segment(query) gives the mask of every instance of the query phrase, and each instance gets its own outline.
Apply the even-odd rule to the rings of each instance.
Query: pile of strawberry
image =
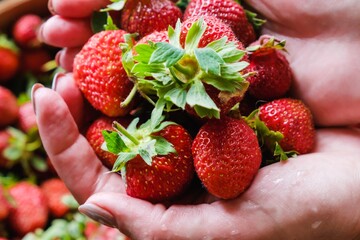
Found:
[[[93,25],[96,32],[83,47],[74,59],[73,72],[76,83],[88,101],[101,116],[90,125],[86,137],[101,161],[112,171],[120,173],[125,182],[128,195],[154,202],[163,202],[180,199],[198,178],[202,186],[211,194],[222,199],[236,198],[249,187],[260,167],[278,160],[283,161],[298,154],[310,153],[315,145],[315,132],[311,111],[299,100],[291,98],[289,93],[293,80],[293,75],[286,57],[285,42],[270,36],[257,36],[260,21],[235,0],[192,0],[187,4],[181,1],[177,5],[170,0],[128,1],[114,0],[107,8],[94,15]]]
[[[30,100],[30,91],[33,84],[38,82],[51,87],[53,75],[62,70],[57,68],[53,59],[57,50],[40,42],[36,37],[36,30],[44,20],[42,16],[31,14],[24,14],[14,24],[0,33],[0,181],[0,239],[117,239],[126,239],[123,235],[117,231],[94,222],[82,215],[77,210],[78,205],[62,180],[58,178],[43,148],[38,132],[34,110]]]

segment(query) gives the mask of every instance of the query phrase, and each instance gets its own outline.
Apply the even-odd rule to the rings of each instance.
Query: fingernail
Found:
[[[56,74],[55,75],[52,82],[52,90],[56,91],[58,83],[59,83],[60,79],[64,76],[65,76],[65,74],[61,72]]]
[[[43,36],[43,30],[44,26],[43,28],[44,23],[42,24],[41,24],[39,28],[36,30],[37,38],[41,43],[45,41],[42,40],[44,39]]]
[[[116,227],[113,216],[107,211],[93,204],[85,204],[83,205],[82,205],[78,208],[81,213],[98,222],[104,225],[111,227]]]
[[[35,92],[39,89],[45,87],[42,84],[38,83],[37,83],[33,85],[31,92],[31,98],[33,106],[33,108],[36,116],[36,111],[35,96]]]
[[[48,9],[52,15],[56,15],[56,14],[55,10],[53,6],[52,0],[49,0],[48,3]]]
[[[56,53],[55,58],[55,60],[58,66],[59,65],[60,67],[60,59],[62,54],[64,50],[60,50]]]

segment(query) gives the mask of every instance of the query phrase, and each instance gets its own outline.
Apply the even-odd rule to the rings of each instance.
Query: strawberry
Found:
[[[36,118],[32,103],[30,102],[25,102],[24,104],[20,105],[19,109],[18,118],[18,125],[21,130],[26,133],[33,129],[37,128],[37,125]]]
[[[0,34],[0,60],[1,58],[0,65],[0,83],[3,83],[8,81],[15,76],[19,68],[20,64],[19,50],[15,43],[9,39],[8,38],[5,34]]]
[[[168,34],[167,31],[163,30],[165,31],[155,31],[141,38],[137,43],[138,44],[145,44],[149,42],[149,41],[154,42],[169,42]]]
[[[91,221],[87,221],[85,224],[84,236],[89,240],[106,240],[110,239],[123,240],[130,240],[130,238],[128,238],[120,232],[119,231],[118,229],[109,227],[105,225],[100,224],[96,222]]]
[[[131,108],[131,104],[126,106],[120,105],[128,96],[133,88],[133,84],[127,75],[122,65],[122,53],[119,45],[124,42],[124,36],[126,32],[122,30],[106,30],[93,35],[83,47],[81,51],[76,56],[74,60],[73,71],[74,79],[86,98],[95,109],[99,110],[106,115],[112,117],[119,116],[123,116],[127,114]]]
[[[57,178],[52,178],[44,181],[40,186],[41,189],[45,196],[49,210],[50,213],[55,217],[59,218],[64,217],[66,213],[70,212],[70,207],[64,203],[64,197],[71,196],[70,192],[61,179]]]
[[[102,131],[105,130],[113,130],[112,125],[113,121],[117,121],[124,126],[126,126],[130,123],[130,119],[128,118],[110,118],[105,116],[101,116],[92,123],[87,130],[86,134],[86,138],[98,157],[107,168],[112,169],[115,162],[118,156],[114,154],[103,150],[101,147],[104,141],[104,136],[103,138]]]
[[[27,72],[34,74],[44,73],[47,70],[43,68],[45,64],[52,60],[52,56],[50,55],[49,51],[44,48],[37,48],[35,49],[26,49],[22,50],[21,58],[22,62],[22,71]]]
[[[248,64],[243,60],[245,55],[242,44],[238,41],[229,26],[212,16],[205,16],[202,18],[194,17],[183,23],[178,22],[174,30],[171,26],[168,31],[169,42],[153,42],[153,44],[139,44],[135,45],[134,65],[126,64],[131,66],[131,73],[137,83],[138,89],[146,99],[156,100],[155,108],[166,111],[177,109],[186,110],[202,118],[219,118],[221,114],[226,114],[234,105],[240,101],[248,85],[241,73]]]
[[[254,132],[243,119],[236,119],[224,116],[220,119],[212,119],[202,126],[194,139],[192,146],[192,152],[194,160],[195,169],[200,179],[208,191],[217,197],[224,199],[231,199],[236,197],[248,188],[257,173],[261,163],[262,156],[257,137]]]
[[[182,12],[174,3],[169,0],[127,0],[122,10],[121,18],[120,23],[121,28],[128,32],[133,33],[138,33],[140,37],[142,37],[155,31],[167,30],[168,26],[175,26],[178,19],[182,17]]]
[[[256,35],[254,29],[252,25],[248,20],[244,9],[240,4],[233,0],[191,0],[184,13],[184,20],[196,16],[213,16],[218,18],[225,23],[229,25],[234,32],[237,38],[246,46],[248,45],[256,39]]]
[[[259,118],[270,130],[279,132],[284,136],[279,142],[279,144],[284,151],[295,151],[300,154],[303,154],[311,152],[315,145],[315,132],[312,114],[310,110],[301,100],[288,98],[282,98],[267,103],[259,107]]]
[[[37,37],[37,31],[43,21],[41,17],[35,14],[24,14],[26,15],[21,16],[15,23],[12,30],[12,34],[16,43],[23,47],[30,48],[39,47],[41,44]]]
[[[6,193],[4,188],[1,185],[0,188],[0,221],[2,221],[7,218],[10,212],[10,204],[6,196],[7,193]]]
[[[189,134],[183,127],[172,122],[161,122],[161,118],[153,117],[157,114],[153,114],[152,118],[137,128],[138,118],[134,119],[126,129],[117,123],[113,123],[116,131],[107,131],[103,132],[107,150],[118,155],[118,158],[113,167],[113,171],[120,171],[125,181],[127,194],[133,197],[147,200],[151,202],[163,202],[174,198],[182,193],[188,186],[191,181],[194,172],[191,154],[191,144],[192,140]]]
[[[0,86],[0,115],[1,113],[0,122],[0,128],[3,127],[7,126],[13,123],[17,120],[18,116],[19,108],[16,97],[10,90],[2,86]]]
[[[264,38],[260,40],[260,43],[257,42],[247,49],[250,49],[249,58],[250,64],[246,71],[256,73],[246,79],[251,83],[247,92],[255,98],[261,100],[274,100],[285,96],[288,92],[291,86],[293,75],[289,63],[284,55],[285,51],[285,41],[278,41],[271,37],[266,39]]]
[[[10,212],[8,219],[9,225],[13,231],[16,235],[21,237],[30,232],[34,231],[38,228],[45,228],[48,218],[48,209],[46,199],[42,191],[38,186],[24,181],[22,181],[17,183],[9,189],[9,193],[13,203],[11,207]]]

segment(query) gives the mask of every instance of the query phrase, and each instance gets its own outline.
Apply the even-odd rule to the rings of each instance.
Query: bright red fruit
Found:
[[[58,178],[51,178],[53,179],[48,179],[43,182],[40,187],[46,198],[47,204],[48,207],[51,214],[55,217],[56,217],[60,218],[65,216],[65,214],[69,212],[70,208],[63,202],[63,198],[72,194],[70,192],[62,180]]]
[[[31,102],[26,102],[19,107],[18,124],[19,128],[24,132],[26,133],[31,129],[36,128],[37,126],[36,118],[33,106]]]
[[[182,12],[174,3],[169,0],[127,0],[122,10],[120,27],[130,33],[138,33],[140,37],[142,37],[155,31],[167,30],[169,25],[174,26],[178,20],[182,17]]]
[[[258,43],[260,44],[258,48],[248,54],[250,64],[246,70],[248,72],[255,72],[255,74],[248,77],[247,80],[251,83],[247,92],[255,98],[261,100],[274,100],[285,96],[288,92],[291,86],[293,79],[293,75],[288,60],[286,59],[285,52],[281,50],[284,49],[284,46],[281,47],[275,43],[275,39],[268,39],[268,41],[264,43]]]
[[[8,221],[10,226],[14,233],[18,236],[22,236],[39,228],[43,228],[46,226],[48,218],[48,209],[46,199],[44,195],[39,186],[31,184],[27,182],[22,181],[22,182],[17,183],[9,189],[9,193],[14,203],[11,207],[10,213],[8,217]]]
[[[262,156],[257,137],[254,132],[247,124],[244,120],[227,117],[223,117],[220,119],[212,119],[202,126],[199,131],[193,142],[192,148],[192,152],[194,160],[195,169],[200,179],[208,191],[212,194],[220,198],[227,199],[235,198],[248,188],[257,173],[261,163]]]
[[[37,47],[41,45],[41,43],[37,37],[37,31],[43,21],[41,17],[37,15],[33,14],[25,14],[16,21],[13,28],[12,34],[16,42],[23,47],[32,48]]]
[[[315,145],[315,132],[312,114],[308,107],[300,100],[287,98],[284,98],[271,101],[259,107],[259,117],[271,131],[278,131],[284,135],[283,139],[278,143],[284,151],[295,151],[302,154],[311,152]]]
[[[246,46],[248,45],[256,39],[256,35],[254,29],[252,25],[248,20],[244,9],[240,4],[233,0],[192,0],[187,7],[184,16],[185,21],[188,17],[199,16],[214,16],[220,19],[225,23],[229,25],[234,32],[237,38]]]
[[[102,134],[103,129],[104,130],[111,130],[113,129],[112,124],[115,120],[121,124],[121,125],[126,126],[130,123],[130,119],[128,118],[112,118],[104,116],[101,116],[92,123],[87,130],[86,134],[86,138],[98,157],[105,166],[111,170],[118,156],[114,154],[103,150],[102,151],[101,147],[104,142],[104,138]]]
[[[119,106],[124,101],[131,91],[133,84],[128,77],[122,65],[122,52],[119,45],[124,42],[124,35],[126,32],[122,30],[109,30],[100,32],[92,36],[77,55],[74,60],[73,71],[74,78],[80,89],[86,98],[94,108],[99,110],[106,115],[111,117],[127,115],[131,108],[131,104],[127,106]]]
[[[9,125],[13,123],[17,120],[18,116],[19,108],[16,97],[10,90],[4,87],[0,86],[0,116],[1,114],[0,121],[0,128]]]
[[[1,58],[0,65],[0,83],[2,82],[3,83],[8,81],[15,76],[20,66],[20,60],[17,47],[16,46],[13,41],[9,40],[6,35],[2,34],[0,34],[0,60]]]

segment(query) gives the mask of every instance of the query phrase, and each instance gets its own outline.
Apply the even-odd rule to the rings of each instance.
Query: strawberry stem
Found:
[[[113,124],[112,124],[114,129],[119,132],[126,137],[136,145],[138,145],[140,142],[134,137],[119,123],[115,121],[114,120]]]
[[[134,85],[128,96],[127,96],[125,100],[120,103],[120,107],[125,108],[123,107],[127,107],[134,98],[137,92],[137,87],[138,86]]]

